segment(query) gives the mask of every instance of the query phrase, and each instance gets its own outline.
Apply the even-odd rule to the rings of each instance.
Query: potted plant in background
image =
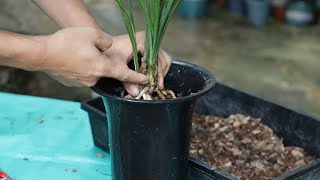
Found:
[[[314,10],[315,4],[313,0],[294,0],[289,3],[286,13],[286,21],[288,24],[302,26],[310,25],[313,22],[314,18]]]
[[[227,0],[215,0],[216,4],[220,7],[223,8],[226,6],[227,2]]]
[[[288,2],[288,0],[273,0],[272,3],[272,7],[273,15],[275,18],[277,22],[282,23],[286,20],[285,19],[286,6]]]
[[[266,24],[267,21],[269,16],[270,0],[247,0],[248,17],[250,22],[255,26],[258,27],[260,27]]]
[[[141,86],[141,94],[148,96],[147,100],[141,100],[140,97],[133,97],[127,98],[123,97],[124,89],[119,81],[107,78],[101,79],[93,89],[97,93],[101,95],[106,109],[108,128],[108,133],[112,172],[112,178],[115,180],[126,180],[130,179],[149,180],[157,180],[170,179],[174,180],[187,179],[190,133],[192,116],[196,100],[214,86],[215,81],[211,73],[202,68],[192,64],[180,61],[174,61],[165,79],[165,86],[169,91],[158,91],[156,80],[157,73],[156,68],[160,46],[167,27],[174,12],[178,7],[182,0],[139,0],[140,6],[144,14],[146,27],[145,32],[146,38],[143,58],[139,61],[135,36],[135,28],[133,8],[133,0],[129,0],[125,3],[121,0],[116,0],[120,8],[132,45],[134,53],[135,70],[148,75],[150,83],[146,86]],[[177,98],[173,99],[172,91],[176,94]],[[157,97],[164,100],[156,100],[155,97]]]
[[[228,2],[229,8],[231,11],[237,14],[241,14],[240,15],[245,13],[245,5],[244,0],[229,0]]]
[[[179,9],[179,12],[182,17],[190,19],[199,18],[203,17],[205,14],[207,9],[208,1],[209,0],[184,0],[181,5]]]
[[[315,24],[318,24],[319,23],[320,15],[320,0],[316,0],[316,15],[314,16],[316,16],[315,20]]]

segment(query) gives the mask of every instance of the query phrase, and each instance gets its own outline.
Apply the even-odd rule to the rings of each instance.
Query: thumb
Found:
[[[132,70],[127,67],[126,66],[123,70],[121,67],[122,70],[119,69],[114,71],[113,77],[111,78],[114,78],[120,81],[129,83],[138,84],[147,84],[148,82],[148,77],[146,75],[139,73],[136,72]]]
[[[139,92],[139,86],[135,84],[129,83],[123,83],[123,85],[126,90],[130,95],[134,96],[138,96]]]
[[[95,41],[95,45],[101,52],[102,50],[102,52],[107,50],[112,46],[113,42],[113,41],[110,35],[106,34],[108,33],[101,32],[100,34]]]

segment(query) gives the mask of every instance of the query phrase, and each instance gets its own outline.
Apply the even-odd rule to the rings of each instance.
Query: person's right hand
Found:
[[[44,37],[43,46],[43,58],[41,63],[37,64],[35,68],[46,73],[66,86],[78,86],[76,87],[86,86],[90,87],[95,85],[100,78],[104,77],[108,77],[120,80],[121,81],[139,84],[146,84],[148,80],[147,76],[144,75],[131,70],[123,63],[123,67],[119,67],[120,64],[110,61],[107,56],[102,53],[111,47],[112,43],[112,38],[107,34],[97,29],[85,27],[76,27],[72,28],[68,28],[61,30],[54,34],[46,37]]]

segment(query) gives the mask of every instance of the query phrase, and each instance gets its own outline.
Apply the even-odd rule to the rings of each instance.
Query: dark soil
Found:
[[[232,115],[227,118],[223,118],[210,116],[194,115],[192,129],[192,136],[190,150],[190,155],[207,163],[210,164],[213,170],[220,170],[228,173],[240,179],[273,179],[293,169],[304,165],[316,159],[315,157],[308,155],[302,148],[289,146],[285,146],[282,141],[282,139],[273,133],[272,129],[260,122],[260,119],[249,117],[239,114],[237,115]]]

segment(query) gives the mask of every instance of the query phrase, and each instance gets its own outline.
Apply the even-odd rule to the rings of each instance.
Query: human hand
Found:
[[[113,78],[125,82],[140,84],[145,84],[148,82],[148,78],[144,75],[129,69],[126,64],[120,61],[115,61],[122,58],[116,57],[108,57],[104,54],[102,52],[109,49],[113,42],[111,36],[97,29],[85,27],[76,27],[72,28],[68,28],[61,30],[54,34],[43,38],[43,57],[41,62],[36,66],[40,66],[37,69],[46,73],[66,86],[78,86],[76,87],[86,86],[90,87],[95,85],[100,78],[107,77]],[[118,47],[119,41],[113,48]]]
[[[127,66],[128,63],[132,60],[133,60],[133,52],[132,47],[129,36],[127,35],[123,35],[119,36],[115,36],[111,39],[113,39],[113,43],[112,45],[105,53],[111,62],[115,62],[120,63]],[[161,50],[159,51],[158,68],[158,86],[160,90],[164,89],[164,78],[168,72],[172,62],[172,59],[165,51]],[[128,93],[136,97],[139,93],[139,88],[137,84],[139,84],[140,83],[124,82],[123,84]],[[136,35],[137,46],[139,53],[143,53],[144,51],[145,32],[137,32]]]

